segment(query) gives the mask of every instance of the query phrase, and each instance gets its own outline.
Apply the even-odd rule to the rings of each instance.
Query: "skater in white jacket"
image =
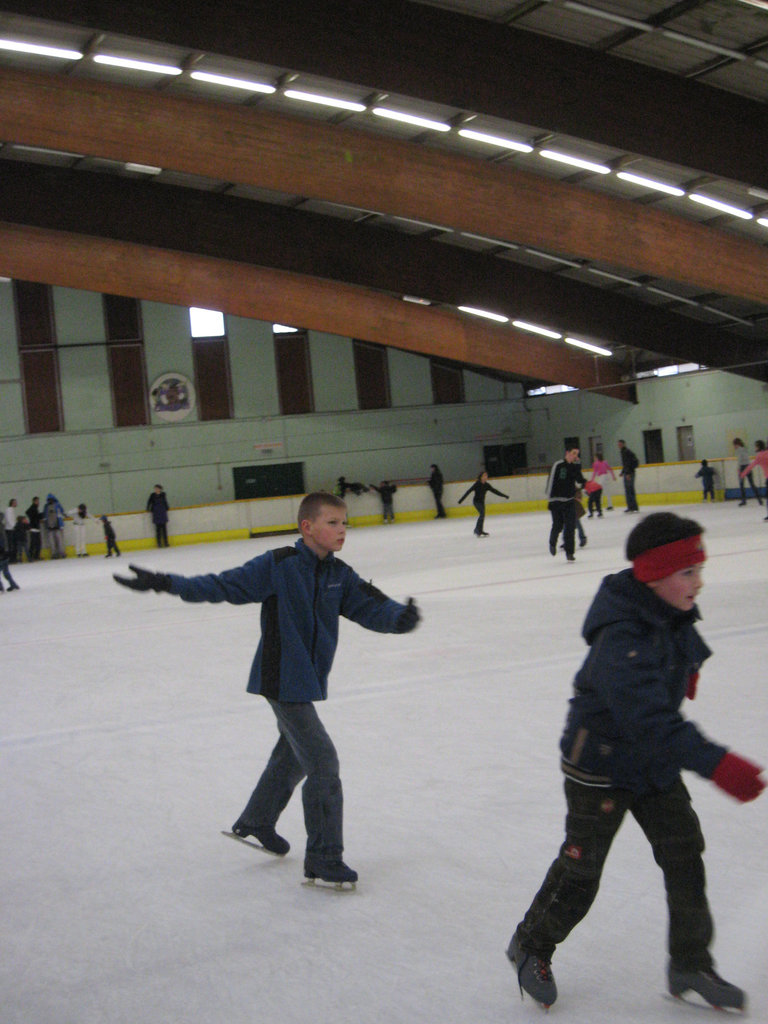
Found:
[[[74,509],[68,511],[67,515],[72,518],[75,536],[75,544],[77,557],[87,557],[88,553],[86,543],[86,521],[94,518],[87,513],[87,508],[85,503],[81,503]]]

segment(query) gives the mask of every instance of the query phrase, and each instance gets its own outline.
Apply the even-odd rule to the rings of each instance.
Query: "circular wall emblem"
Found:
[[[190,380],[183,374],[170,372],[162,375],[153,382],[150,389],[150,399],[152,412],[162,419],[171,422],[183,420],[191,413],[195,404],[195,390]]]

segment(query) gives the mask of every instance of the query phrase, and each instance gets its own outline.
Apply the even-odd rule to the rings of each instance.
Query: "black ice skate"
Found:
[[[304,884],[314,885],[316,881],[330,885],[339,890],[347,889],[354,889],[359,875],[344,863],[340,857],[333,859],[310,855],[306,855],[304,866],[304,873],[307,880]]]
[[[231,833],[225,833],[252,845],[259,846],[269,853],[279,856],[285,856],[291,847],[288,841],[279,835],[272,826],[263,826],[249,825],[239,820],[232,826]],[[253,836],[258,843],[249,843],[248,836]]]
[[[515,932],[507,950],[507,956],[512,964],[516,967],[521,996],[525,992],[547,1010],[557,999],[557,990],[551,967],[550,961],[541,958],[522,949]]]
[[[744,991],[720,977],[714,970],[686,970],[670,964],[668,968],[668,987],[672,997],[681,998],[688,992],[695,992],[715,1008],[743,1010],[747,1001]]]

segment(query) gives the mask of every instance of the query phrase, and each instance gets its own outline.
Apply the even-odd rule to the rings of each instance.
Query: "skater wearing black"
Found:
[[[158,548],[169,546],[167,531],[167,526],[169,519],[169,506],[165,492],[160,484],[156,484],[148,498],[146,508],[150,512],[155,530],[156,544]]]
[[[431,472],[428,481],[428,485],[432,491],[436,507],[436,514],[435,518],[446,518],[446,512],[442,502],[442,497],[444,486],[444,480],[443,475],[439,468],[436,464],[431,464],[430,468]]]
[[[694,475],[702,480],[703,494],[703,500],[706,501],[708,497],[714,502],[715,498],[714,488],[715,470],[708,465],[708,460],[702,458],[700,470]]]
[[[118,557],[120,557],[120,551],[116,541],[116,537],[114,529],[107,516],[103,514],[100,518],[102,523],[104,532],[107,549],[106,557],[111,557],[113,552]]]
[[[578,447],[567,448],[563,457],[552,466],[546,486],[546,491],[552,522],[549,539],[550,554],[554,556],[557,550],[557,541],[559,534],[563,533],[564,550],[568,561],[574,561],[574,534],[576,529],[577,513],[575,498],[578,487],[585,487],[586,481],[581,472]]]
[[[484,532],[485,508],[485,497],[487,493],[491,492],[508,500],[508,495],[497,490],[488,483],[488,473],[484,471],[478,475],[476,480],[458,501],[460,505],[468,495],[473,494],[472,503],[478,514],[474,530],[475,537],[487,537],[488,533]]]
[[[285,856],[290,844],[274,829],[296,786],[305,779],[302,793],[307,840],[304,865],[305,877],[339,884],[356,882],[358,874],[343,862],[343,800],[337,752],[315,709],[315,702],[327,699],[329,673],[337,645],[340,615],[379,633],[406,633],[415,628],[421,616],[412,598],[405,605],[390,599],[334,555],[344,544],[347,523],[345,503],[335,496],[318,491],[303,498],[297,516],[302,537],[294,545],[271,550],[223,573],[189,577],[150,572],[131,565],[135,578],[115,577],[117,582],[136,590],[166,591],[189,602],[261,603],[261,636],[250,674],[247,691],[265,697],[277,719],[279,738],[260,780],[231,832],[240,839],[252,836],[269,852]]]
[[[0,575],[4,576],[9,585],[9,592],[21,589],[11,575],[9,567],[9,553],[6,544],[5,531],[0,530]],[[0,593],[4,592],[4,587],[0,579]]]
[[[379,493],[381,498],[384,524],[394,523],[393,496],[397,490],[397,486],[384,479],[379,486],[371,484],[369,485],[371,489]]]
[[[705,555],[699,523],[665,512],[649,515],[632,530],[625,549],[633,568],[605,577],[587,614],[582,633],[591,650],[575,678],[573,696],[560,745],[567,806],[564,841],[527,913],[516,928],[506,954],[515,967],[521,990],[548,1007],[558,995],[550,964],[556,948],[587,914],[597,894],[605,858],[628,811],[643,830],[664,877],[669,914],[667,983],[671,994],[679,997],[692,990],[714,1006],[743,1009],[745,993],[717,975],[709,948],[714,931],[705,889],[704,838],[681,774],[683,768],[698,773],[743,803],[755,799],[765,787],[760,768],[707,738],[679,710],[684,698],[694,699],[701,664],[711,653],[694,626],[699,616],[695,600],[702,586],[701,571]]]
[[[631,513],[639,511],[636,495],[635,478],[636,472],[640,462],[634,452],[627,447],[625,442],[622,438],[618,443],[622,464],[620,475],[623,479],[626,503],[625,513]]]

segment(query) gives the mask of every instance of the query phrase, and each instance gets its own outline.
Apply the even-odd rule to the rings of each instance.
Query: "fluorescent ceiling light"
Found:
[[[572,337],[566,336],[565,340],[568,344],[588,351],[598,355],[607,356],[612,356],[612,351],[597,345],[577,339]]]
[[[533,147],[525,143],[497,136],[468,129],[460,129],[458,134],[462,137],[503,148],[520,152],[529,153],[533,151]]]
[[[669,30],[664,30],[662,34],[667,38],[720,55],[726,56],[732,59],[742,61],[746,59],[746,54],[707,42],[706,41]]]
[[[546,252],[529,247],[524,250],[530,254],[539,258],[575,268],[580,269],[582,265],[578,262]]]
[[[650,292],[672,300],[676,302],[686,304],[692,306],[696,306],[700,305],[697,301],[675,294],[657,287],[648,285],[646,288]]]
[[[138,60],[107,55],[98,54],[93,57],[93,61],[100,64],[119,67],[165,75],[173,76],[182,74],[182,70],[174,66],[164,65]]]
[[[430,300],[415,296],[409,295],[403,295],[401,300],[415,304],[426,306],[430,306],[431,304]]]
[[[565,154],[558,151],[547,149],[543,149],[538,153],[541,157],[570,165],[599,174],[607,174],[611,173],[611,169],[603,165]]]
[[[598,276],[617,282],[621,284],[636,287],[642,287],[641,282],[593,267],[586,267],[587,271],[592,274]]]
[[[516,328],[541,335],[554,340],[558,340],[562,338],[561,334],[552,330],[520,320],[513,320],[512,323]]]
[[[762,226],[768,228],[768,218],[757,218],[757,223]]]
[[[138,163],[129,162],[125,164],[125,170],[138,173],[142,173],[152,175],[156,175],[162,172],[163,168],[158,166],[146,165]]]
[[[746,220],[754,219],[752,213],[742,209],[697,193],[692,193],[688,197],[693,201],[739,218]]]
[[[297,333],[298,329],[294,327],[281,324],[277,323],[273,323],[273,333]]]
[[[63,59],[74,60],[82,59],[83,54],[79,51],[28,43],[10,39],[0,39],[0,49],[5,50]]]
[[[315,93],[292,89],[288,89],[284,91],[283,95],[288,98],[356,112],[362,112],[366,110],[366,106],[361,103],[343,100]]]
[[[491,237],[476,234],[469,232],[460,232],[460,236],[490,244],[494,246],[502,247],[514,250],[520,248],[516,244],[497,239],[489,238]]]
[[[459,306],[458,309],[466,313],[501,323],[509,323],[509,318],[505,316],[477,308],[468,306]]]
[[[83,154],[75,153],[42,147],[30,146],[22,144],[13,144],[14,151],[20,151],[73,159],[84,159]]]
[[[199,71],[193,71],[190,76],[192,79],[209,83],[246,91],[270,94],[276,92],[276,88],[268,84],[211,73]]]
[[[653,31],[653,26],[646,23],[618,15],[579,3],[572,0],[566,0],[563,6],[568,9],[591,16],[636,29],[636,30],[649,32]]]
[[[622,171],[617,173],[617,177],[628,182],[635,184],[671,195],[681,197],[685,195],[685,190],[644,176]]]
[[[418,127],[443,132],[447,132],[451,130],[450,125],[422,117],[393,110],[389,108],[381,107],[375,107],[371,110],[374,115],[392,120],[403,122]]]

